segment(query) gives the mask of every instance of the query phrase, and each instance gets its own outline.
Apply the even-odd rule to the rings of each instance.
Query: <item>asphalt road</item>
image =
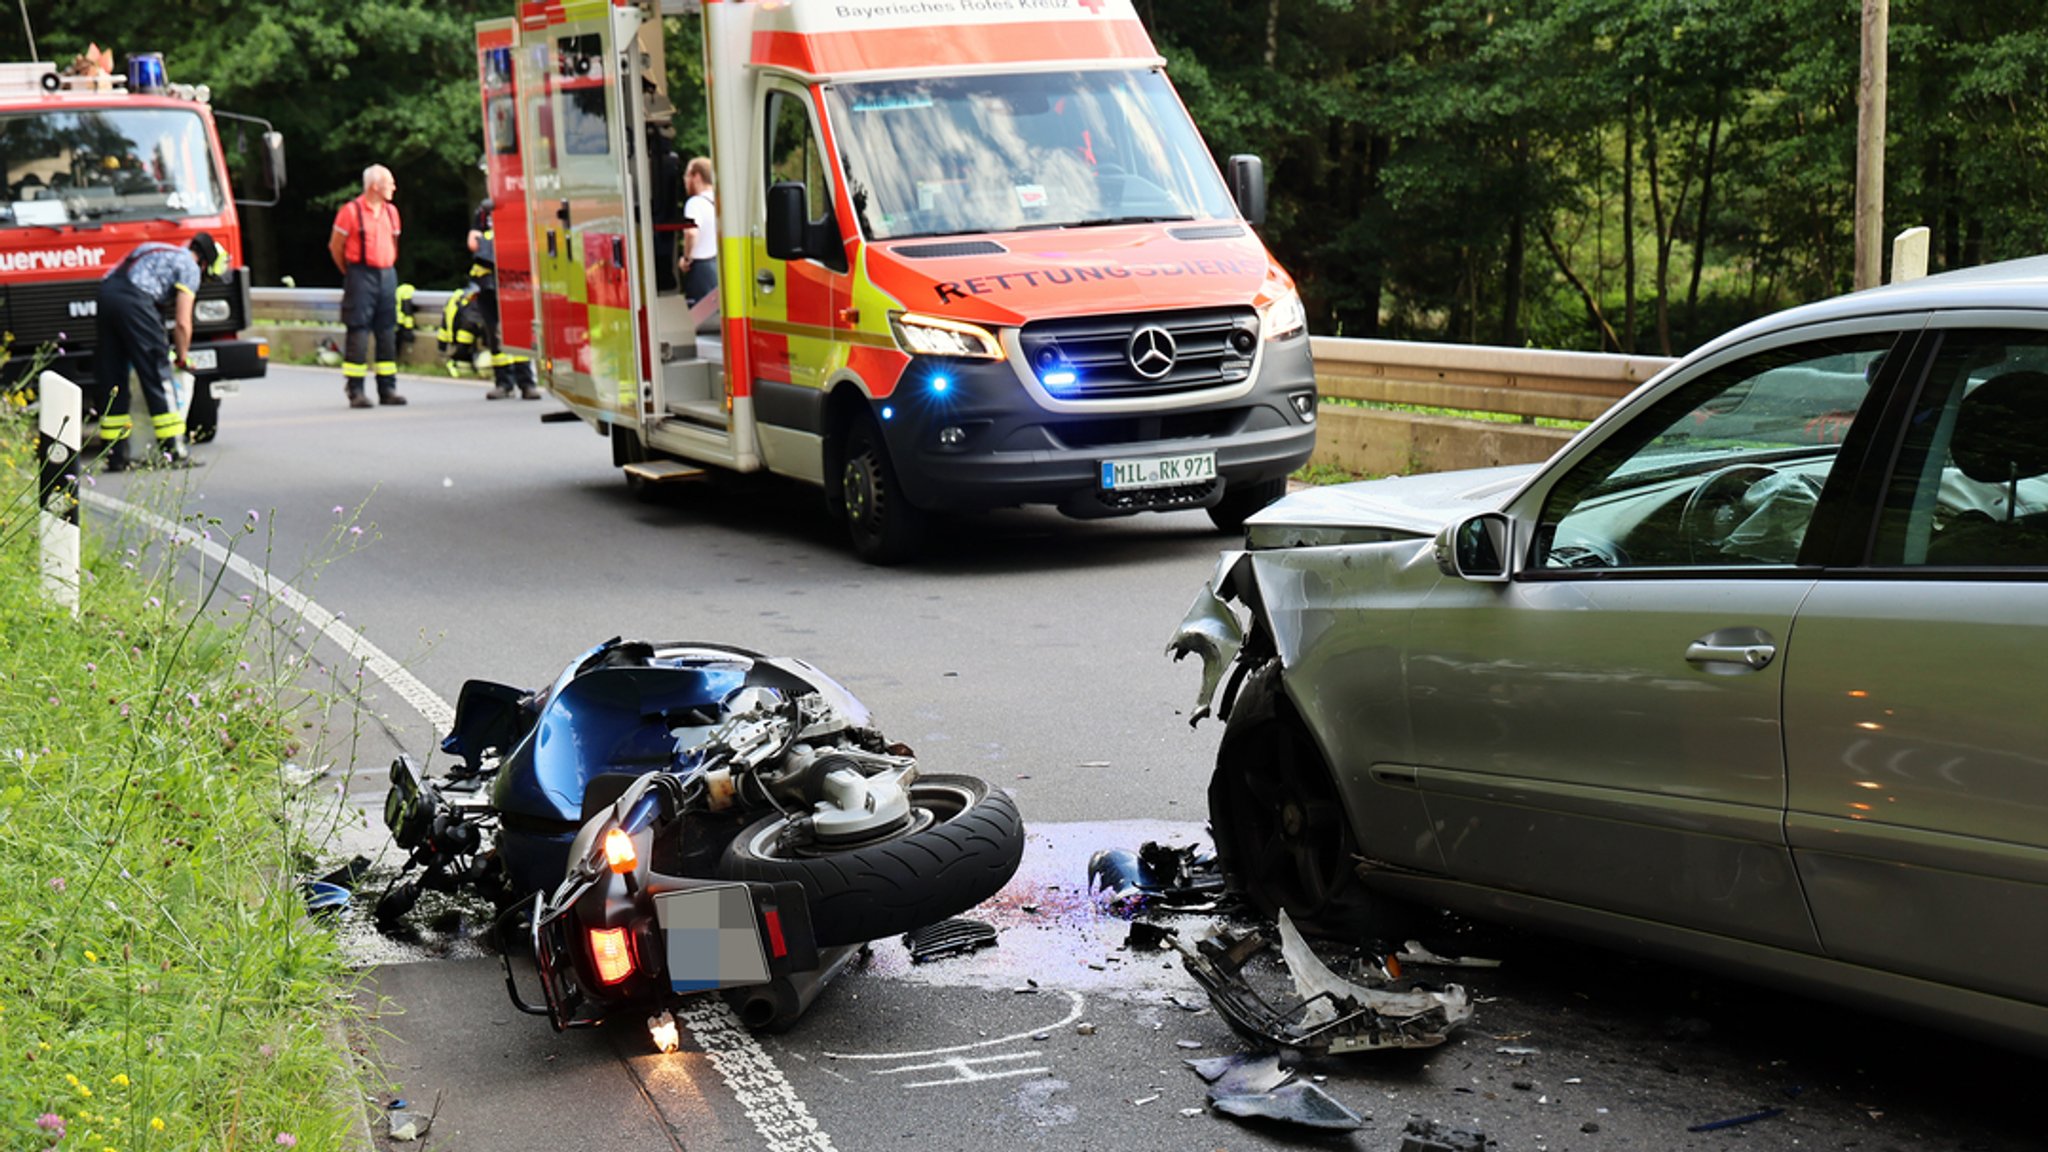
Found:
[[[839,979],[790,1033],[750,1038],[714,1011],[696,1016],[681,1053],[656,1055],[636,1023],[562,1036],[510,1009],[495,962],[467,938],[475,926],[449,909],[419,941],[398,945],[347,926],[360,956],[388,1100],[437,1119],[422,1147],[433,1149],[1115,1149],[1272,1148],[1303,1142],[1296,1129],[1248,1127],[1203,1111],[1203,1086],[1181,1061],[1242,1050],[1174,962],[1122,947],[1127,923],[1086,894],[1086,859],[1095,848],[1198,840],[1215,727],[1186,725],[1197,672],[1163,658],[1164,642],[1226,543],[1199,513],[1085,524],[1032,510],[951,522],[927,562],[884,572],[852,559],[810,489],[769,481],[694,484],[643,502],[610,467],[607,445],[580,424],[541,424],[554,403],[486,402],[477,383],[407,378],[408,407],[348,411],[333,371],[281,368],[224,405],[221,436],[192,472],[102,478],[96,492],[167,516],[210,515],[241,557],[289,583],[403,665],[403,676],[366,675],[359,700],[312,715],[306,770],[362,812],[381,809],[384,766],[398,750],[433,761],[432,714],[472,676],[534,687],[602,638],[707,639],[804,657],[845,682],[931,770],[974,772],[1015,793],[1032,831],[1024,871],[987,914],[1003,931],[998,948],[916,967],[893,940]],[[1579,946],[1442,924],[1437,951],[1486,951],[1507,961],[1500,970],[1433,973],[1468,984],[1480,1001],[1475,1024],[1433,1052],[1339,1058],[1299,1069],[1368,1120],[1359,1132],[1312,1143],[1392,1151],[1411,1116],[1482,1129],[1499,1149],[1857,1148],[2023,1150],[2045,1145],[2033,1107],[2044,1063],[1936,1032]],[[350,688],[357,669],[312,627],[293,638]],[[331,854],[377,853],[377,829],[364,822],[336,834]],[[1773,1111],[1766,1119],[1699,1134],[1691,1125]],[[119,531],[97,506],[87,532]],[[1166,921],[1191,936],[1202,920]]]

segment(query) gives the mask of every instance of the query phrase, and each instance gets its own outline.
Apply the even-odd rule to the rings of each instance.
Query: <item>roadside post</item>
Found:
[[[38,492],[42,579],[46,598],[68,610],[74,619],[78,616],[80,544],[77,480],[83,410],[80,386],[56,372],[44,371],[39,378],[39,421],[38,454],[41,465]]]

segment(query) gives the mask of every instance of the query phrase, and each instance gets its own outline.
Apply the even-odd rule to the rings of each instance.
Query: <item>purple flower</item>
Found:
[[[335,515],[340,515],[344,514],[344,510],[343,506],[337,505],[333,507],[332,512]]]
[[[275,1142],[277,1145],[285,1147],[295,1147],[297,1144],[297,1139],[292,1133],[280,1132],[277,1136]]]
[[[64,877],[54,877],[48,881],[48,886],[55,891],[60,892],[66,891],[68,885]]]
[[[62,1139],[65,1133],[66,1127],[65,1120],[61,1116],[54,1113],[45,1113],[38,1117],[36,1123],[38,1128],[53,1133],[53,1139]]]
[[[251,524],[260,523],[261,517],[259,511],[251,508],[247,513],[247,518]]]

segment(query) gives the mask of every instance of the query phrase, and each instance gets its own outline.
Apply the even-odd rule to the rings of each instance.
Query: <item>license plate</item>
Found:
[[[1212,480],[1216,477],[1215,458],[1212,451],[1179,455],[1130,460],[1106,460],[1101,467],[1101,487],[1105,490],[1126,490],[1195,484]]]
[[[765,983],[769,978],[768,960],[756,923],[755,905],[748,889],[740,884],[666,892],[655,895],[657,919],[663,931],[667,972],[672,990],[683,993]]]
[[[192,371],[211,371],[217,369],[217,354],[215,350],[209,349],[193,349],[188,352],[187,363]]]

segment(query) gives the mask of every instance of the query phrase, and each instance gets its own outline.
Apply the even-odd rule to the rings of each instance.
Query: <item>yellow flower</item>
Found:
[[[123,1088],[130,1086],[130,1078],[124,1073],[115,1075],[112,1079],[112,1083]]]
[[[67,1074],[65,1078],[67,1083],[75,1088],[80,1086],[80,1082],[74,1074]]]
[[[152,1117],[149,1123],[150,1128],[154,1131],[161,1132],[165,1130],[166,1125],[161,1117]]]
[[[84,952],[85,958],[92,963],[98,963],[99,957],[92,951],[88,950]]]
[[[93,1095],[92,1090],[87,1086],[80,1084],[77,1089],[79,1093],[82,1097],[89,1098]]]

